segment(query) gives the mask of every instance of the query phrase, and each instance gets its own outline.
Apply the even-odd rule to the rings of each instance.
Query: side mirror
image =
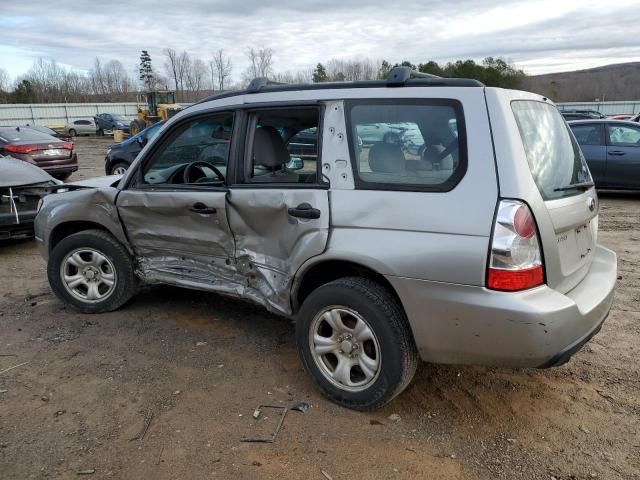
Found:
[[[300,170],[304,168],[304,162],[301,158],[297,157],[291,157],[290,161],[286,164],[286,169],[289,171],[293,171]]]

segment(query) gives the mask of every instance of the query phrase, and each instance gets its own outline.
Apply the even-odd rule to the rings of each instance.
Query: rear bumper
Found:
[[[563,364],[599,331],[612,305],[617,272],[616,253],[597,245],[590,271],[577,286],[564,295],[546,286],[516,293],[492,291],[482,287],[447,284],[395,277],[387,277],[396,290],[404,305],[422,360],[436,363],[475,364],[516,367],[547,367]]]

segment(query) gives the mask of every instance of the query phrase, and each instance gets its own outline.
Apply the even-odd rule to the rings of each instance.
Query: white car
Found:
[[[83,135],[95,135],[97,130],[96,124],[93,119],[77,119],[65,125],[64,131],[73,137]]]

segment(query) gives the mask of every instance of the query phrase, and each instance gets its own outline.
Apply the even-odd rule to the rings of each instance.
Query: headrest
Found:
[[[402,149],[399,145],[388,143],[377,143],[370,149],[368,159],[370,168],[373,172],[386,173],[399,173],[405,171],[405,158]]]
[[[254,165],[262,165],[271,168],[279,167],[290,160],[290,155],[282,138],[278,132],[274,127],[266,126],[264,127],[256,128],[253,149],[253,161]]]

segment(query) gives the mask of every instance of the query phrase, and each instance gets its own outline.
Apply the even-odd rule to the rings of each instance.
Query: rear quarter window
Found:
[[[393,100],[362,100],[347,102],[347,117],[350,147],[356,187],[362,189],[430,191],[450,191],[464,175],[467,165],[466,137],[461,104],[457,100],[430,99]]]
[[[555,106],[544,102],[531,100],[514,100],[511,105],[522,141],[530,171],[543,199],[548,200],[579,194],[583,191],[579,189],[564,189],[571,185],[592,181],[587,165],[579,146],[564,119]]]

